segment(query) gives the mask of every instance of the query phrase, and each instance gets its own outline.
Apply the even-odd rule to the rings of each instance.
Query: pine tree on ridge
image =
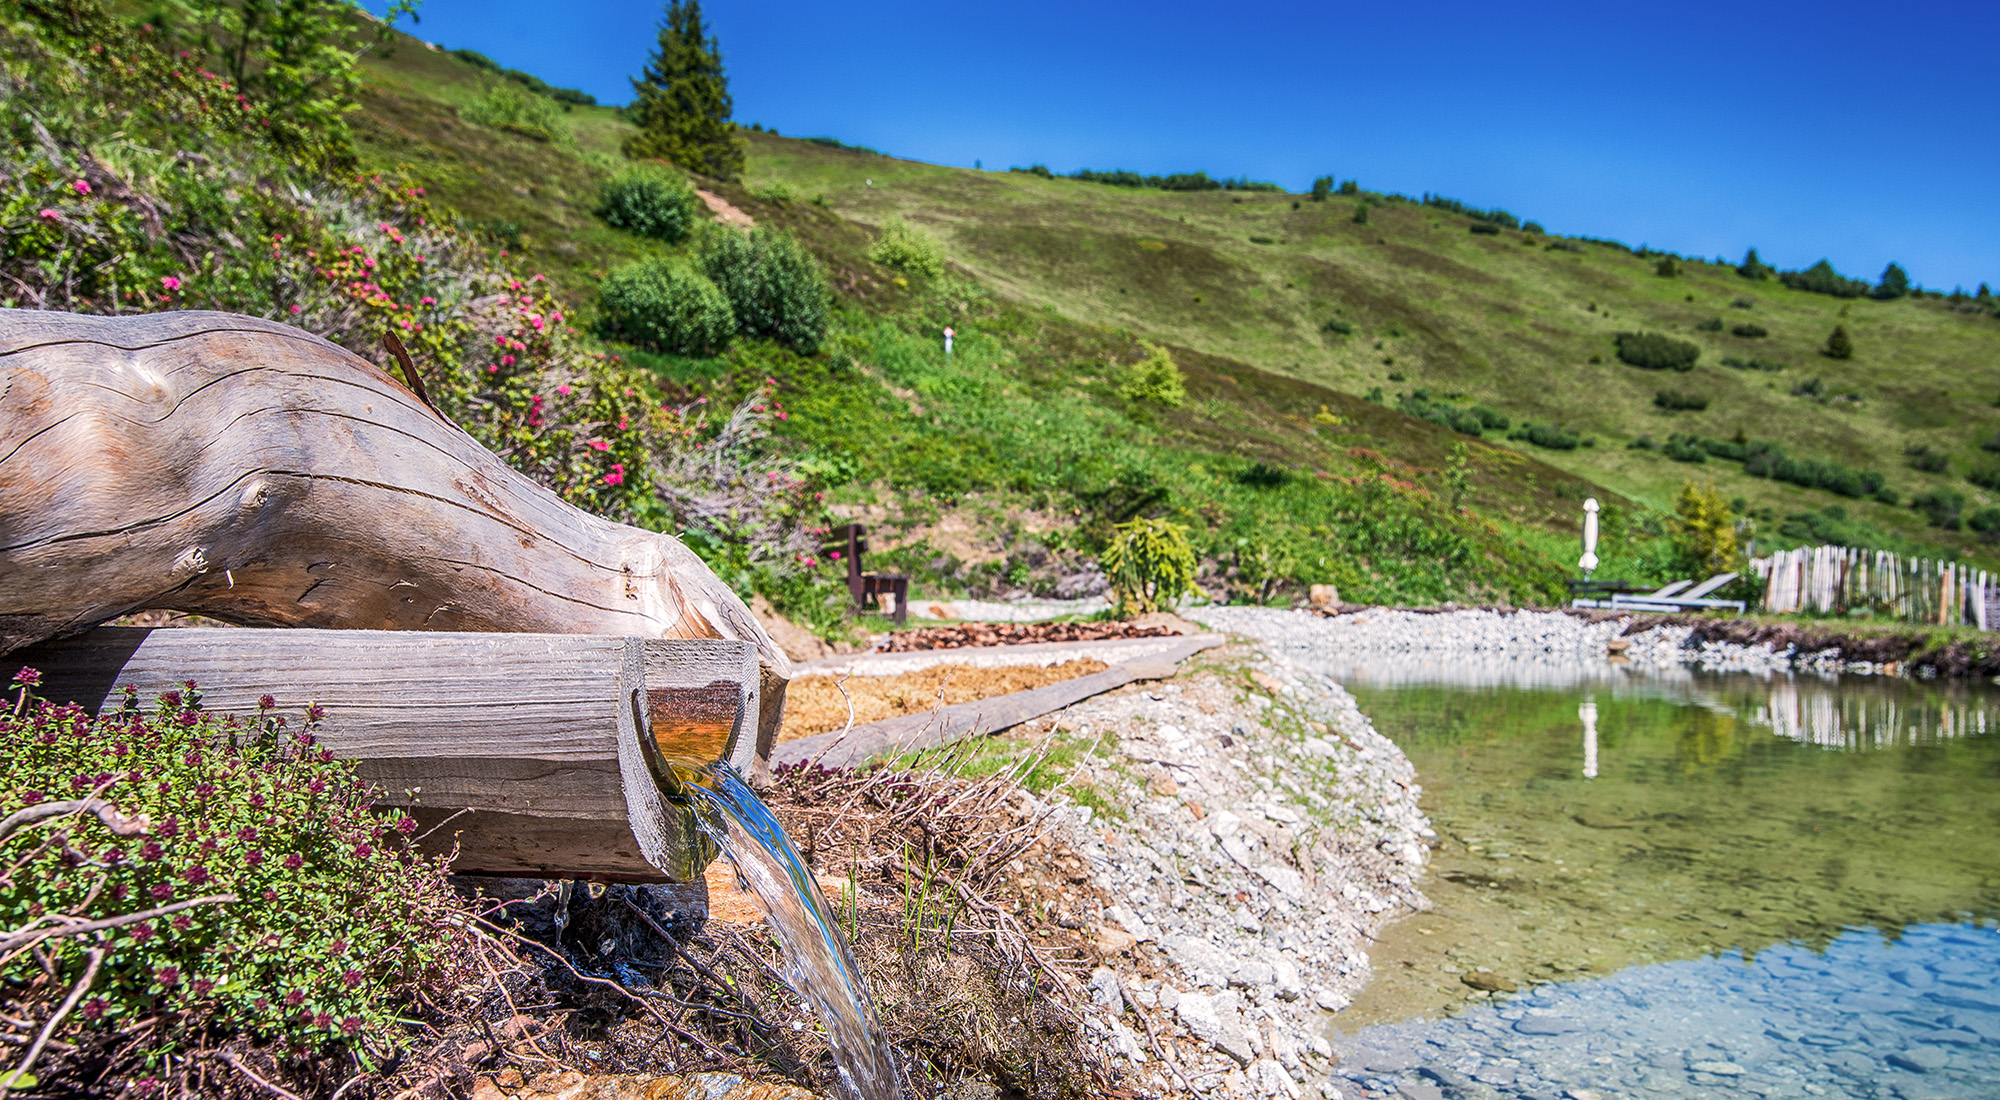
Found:
[[[625,140],[623,154],[634,159],[662,158],[684,169],[717,178],[732,179],[740,175],[745,164],[745,145],[731,119],[733,107],[716,39],[706,31],[698,0],[671,0],[660,28],[658,42],[641,76],[632,81],[636,99],[628,110],[640,131]]]

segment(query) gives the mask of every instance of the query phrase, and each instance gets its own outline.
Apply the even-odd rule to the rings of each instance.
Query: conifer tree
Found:
[[[1756,248],[1750,248],[1747,253],[1744,263],[1737,268],[1737,273],[1743,277],[1755,280],[1761,280],[1771,278],[1774,270],[1759,259]]]
[[[1900,298],[1908,295],[1911,289],[1909,279],[1905,270],[1892,261],[1887,266],[1881,276],[1878,285],[1870,295],[1876,299],[1885,300]]]
[[[625,141],[624,152],[629,158],[662,158],[690,171],[725,179],[738,177],[744,166],[744,144],[731,120],[733,108],[716,39],[707,32],[698,0],[671,0],[659,32],[658,43],[641,77],[632,81],[636,98],[628,111],[640,130]]]
[[[1845,331],[1844,326],[1837,325],[1826,341],[1823,353],[1830,358],[1842,360],[1852,358],[1853,346],[1851,338]]]

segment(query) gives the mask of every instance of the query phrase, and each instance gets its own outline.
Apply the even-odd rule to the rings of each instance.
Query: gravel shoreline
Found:
[[[1434,612],[1373,608],[1325,617],[1312,612],[1250,607],[1210,607],[1188,611],[1188,616],[1213,628],[1256,638],[1287,656],[1350,662],[1417,657],[1456,659],[1499,658],[1546,666],[1570,666],[1599,671],[1614,652],[1622,667],[1650,673],[1676,672],[1685,667],[1706,671],[1783,672],[1865,675],[1896,674],[1895,663],[1845,659],[1838,648],[1801,652],[1795,645],[1747,644],[1702,636],[1694,626],[1629,616],[1583,616],[1560,611],[1466,609]]]
[[[1129,1087],[1143,1096],[1336,1097],[1326,1025],[1368,978],[1367,944],[1384,924],[1427,905],[1417,886],[1434,834],[1416,803],[1421,790],[1407,758],[1373,728],[1344,689],[1268,653],[1231,646],[1168,682],[1099,696],[1068,709],[1060,723],[1076,738],[1097,739],[1072,781],[1107,793],[1124,813],[1101,815],[1056,794],[1067,844],[1090,863],[1092,884],[1105,900],[1095,926],[1103,965],[1089,979],[1097,1014],[1086,1023]]]

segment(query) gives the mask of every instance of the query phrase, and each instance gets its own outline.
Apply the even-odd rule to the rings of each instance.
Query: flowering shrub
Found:
[[[650,258],[626,264],[610,272],[599,289],[605,329],[643,347],[676,354],[699,356],[716,354],[728,344],[737,324],[728,299],[708,278],[677,260]]]
[[[671,243],[684,239],[692,229],[701,206],[699,199],[683,177],[652,166],[638,166],[621,173],[604,186],[597,213],[612,227]]]
[[[110,822],[88,813],[67,813],[16,831],[0,843],[0,918],[12,929],[56,929],[59,914],[94,921],[149,914],[90,935],[41,939],[38,953],[16,952],[0,963],[13,1011],[39,1015],[32,1006],[85,984],[73,1021],[113,1032],[135,1027],[141,1063],[170,1052],[199,1032],[244,1033],[304,1052],[331,1046],[358,1047],[364,1037],[390,1027],[421,990],[436,1005],[477,965],[460,909],[445,883],[443,862],[423,859],[411,848],[412,819],[370,811],[371,791],[314,739],[317,707],[296,728],[274,713],[275,701],[265,696],[263,716],[246,723],[205,714],[193,681],[145,709],[129,689],[123,707],[92,718],[75,705],[54,705],[29,696],[35,673],[21,672],[17,705],[0,716],[0,750],[10,763],[0,787],[0,814],[65,800],[100,799],[116,809]],[[102,963],[86,984],[91,950],[102,951]]]

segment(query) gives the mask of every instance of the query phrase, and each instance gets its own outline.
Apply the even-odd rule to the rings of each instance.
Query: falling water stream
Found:
[[[728,764],[715,764],[704,769],[683,787],[698,802],[700,826],[735,867],[740,883],[760,902],[784,955],[787,977],[793,989],[815,1007],[825,1026],[844,1095],[859,1100],[900,1100],[902,1093],[891,1054],[881,1040],[871,998],[850,949],[818,887],[775,817]]]

